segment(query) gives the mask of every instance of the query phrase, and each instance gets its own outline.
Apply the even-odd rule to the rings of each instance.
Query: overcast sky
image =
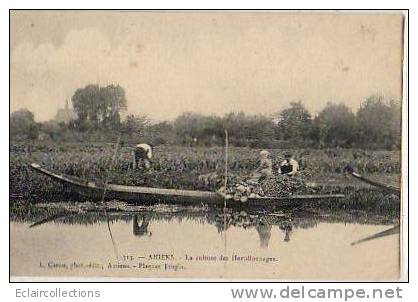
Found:
[[[53,118],[58,108],[63,107],[66,99],[70,99],[76,89],[89,84],[106,85],[112,83],[120,84],[126,91],[129,112],[146,115],[155,120],[172,119],[184,111],[221,115],[231,111],[243,111],[247,113],[273,113],[285,108],[292,101],[301,99],[309,110],[316,112],[322,109],[328,101],[343,102],[355,110],[364,98],[372,94],[380,94],[397,99],[401,98],[402,34],[402,17],[398,14],[326,14],[270,12],[266,13],[234,12],[171,12],[65,11],[13,11],[11,19],[11,111],[21,108],[27,108],[35,113],[37,121]]]

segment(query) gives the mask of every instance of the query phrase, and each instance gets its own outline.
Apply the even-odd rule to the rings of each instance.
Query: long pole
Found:
[[[106,176],[103,193],[102,197],[101,204],[103,204],[107,190],[108,184],[109,179],[111,171],[113,170],[120,143],[121,136],[119,134],[117,142],[115,146],[113,155],[111,161],[107,176]],[[106,216],[108,230],[112,243],[116,259],[117,260],[119,259],[118,254],[116,243],[114,239],[110,225],[109,218],[109,216],[106,210],[106,209],[105,205],[103,208]]]
[[[228,180],[228,146],[229,148],[228,139],[228,132],[226,128],[225,131],[225,174],[224,185],[225,191],[227,190]],[[224,210],[223,208],[224,223],[225,241],[224,240],[225,246],[224,245],[225,253],[226,255],[227,247],[227,240],[226,229],[227,231],[226,224],[226,219],[227,201],[226,194],[224,194]]]
[[[225,177],[224,184],[225,190],[227,189],[228,179],[228,143],[228,132],[225,128]],[[227,204],[227,200],[225,196],[224,201],[224,209],[226,209]]]
[[[114,150],[113,155],[111,159],[110,165],[105,181],[103,193],[101,203],[105,202],[104,201],[107,190],[109,177],[112,170],[113,170],[116,159],[117,154],[119,147],[121,137],[119,134]]]

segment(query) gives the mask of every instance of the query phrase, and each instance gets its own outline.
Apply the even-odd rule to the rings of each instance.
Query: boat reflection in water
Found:
[[[270,240],[273,226],[279,229],[284,233],[283,242],[289,242],[293,229],[293,225],[291,219],[287,219],[282,221],[276,221],[277,225],[266,222],[255,222],[254,226],[248,225],[244,229],[250,229],[254,228],[257,232],[259,237],[260,244],[260,248],[268,248]],[[133,234],[138,237],[144,236],[145,235],[152,236],[152,232],[148,230],[150,223],[151,219],[149,214],[134,214],[132,216]],[[219,232],[222,232],[229,228],[232,224],[229,224],[226,228],[218,224],[218,228]],[[309,226],[315,227],[315,222],[308,223],[309,222],[305,221],[304,226],[305,228]],[[180,215],[177,219],[180,221],[182,219]],[[214,222],[219,224],[219,221]]]
[[[114,202],[101,204],[75,203],[39,204],[26,211],[17,210],[11,214],[11,249],[15,255],[32,248],[31,257],[13,257],[11,265],[12,276],[35,276],[79,276],[81,271],[66,271],[46,270],[38,265],[54,259],[64,262],[108,263],[125,255],[141,256],[145,264],[156,265],[163,263],[155,260],[144,260],[156,254],[168,254],[175,259],[167,264],[187,268],[174,274],[164,270],[83,270],[83,276],[170,277],[176,276],[250,278],[309,279],[358,279],[365,280],[396,279],[399,275],[399,237],[394,230],[375,236],[377,240],[363,240],[361,244],[350,245],[351,243],[389,229],[399,219],[356,213],[323,213],[308,211],[284,211],[268,212],[217,210],[204,207],[185,207],[160,205],[152,207],[137,207]],[[185,254],[193,256],[216,257],[222,255],[229,257],[230,262],[212,261],[190,261],[185,258]],[[272,263],[235,261],[231,259],[278,259]],[[386,234],[396,235],[382,238]],[[365,271],[364,267],[374,268]],[[341,266],[342,262],[350,265]]]
[[[65,205],[66,215],[62,208],[65,204],[57,203],[55,204],[39,204],[36,211],[23,212],[19,215],[15,215],[12,219],[31,223],[30,227],[36,227],[46,223],[65,224],[77,224],[90,225],[108,222],[114,223],[123,222],[132,222],[132,232],[135,237],[151,237],[153,234],[151,230],[153,223],[158,222],[172,223],[174,221],[180,223],[184,220],[194,222],[198,224],[207,224],[215,226],[219,234],[224,233],[231,227],[247,230],[256,230],[258,235],[260,248],[268,248],[272,234],[272,230],[277,229],[283,234],[282,242],[290,242],[292,234],[299,229],[315,228],[319,223],[359,223],[364,224],[365,218],[359,215],[339,214],[334,215],[299,211],[265,213],[247,212],[243,211],[237,212],[231,211],[227,212],[207,208],[158,205],[153,207],[136,207],[132,206],[126,207],[120,204],[103,204],[108,208],[107,213],[96,206],[92,208],[85,204],[76,209]],[[393,219],[385,218],[378,216],[374,218],[367,214],[368,224],[385,225],[395,224],[394,232],[387,232],[382,235],[387,235],[399,233],[399,227]]]

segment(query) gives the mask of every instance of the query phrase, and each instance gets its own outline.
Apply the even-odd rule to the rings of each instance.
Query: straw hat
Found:
[[[264,157],[268,157],[270,154],[270,152],[266,150],[262,150],[260,153],[260,156]]]

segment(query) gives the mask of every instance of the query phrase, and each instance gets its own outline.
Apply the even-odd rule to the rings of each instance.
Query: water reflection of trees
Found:
[[[152,236],[152,223],[192,222],[196,224],[207,224],[212,225],[217,229],[218,233],[222,233],[232,227],[256,231],[260,242],[260,248],[268,248],[272,230],[279,229],[283,235],[283,242],[291,241],[292,234],[298,229],[304,229],[316,227],[320,223],[349,223],[372,224],[393,224],[393,219],[359,212],[348,212],[332,213],[300,211],[264,213],[252,211],[240,211],[202,208],[196,207],[155,207],[151,208],[141,207],[125,207],[118,205],[110,211],[105,211],[99,207],[80,207],[55,205],[36,206],[32,205],[11,210],[11,217],[13,221],[29,223],[33,226],[49,223],[73,225],[89,225],[105,223],[115,224],[121,222],[132,225],[132,234],[136,237],[143,237]]]
[[[283,235],[281,240],[285,243],[291,241],[292,234],[299,229],[315,228],[319,223],[352,223],[390,225],[396,222],[393,218],[382,216],[373,215],[369,213],[357,211],[346,212],[310,212],[306,210],[292,211],[261,212],[253,211],[238,211],[230,209],[212,209],[201,207],[160,206],[151,207],[137,206],[128,206],[120,203],[99,205],[58,203],[59,204],[30,205],[11,207],[10,216],[12,221],[29,223],[33,228],[46,223],[73,225],[89,225],[107,223],[114,224],[121,223],[132,224],[132,234],[135,238],[152,236],[152,224],[157,223],[174,223],[191,222],[195,224],[208,224],[214,226],[220,235],[232,227],[257,232],[261,248],[268,248],[271,236],[273,229],[280,230]]]
[[[117,208],[105,211],[101,208],[96,207],[86,208],[78,208],[66,206],[35,206],[33,205],[11,209],[10,219],[14,221],[32,223],[55,216],[59,218],[52,221],[55,223],[68,224],[80,224],[87,225],[105,222],[109,221],[114,223],[122,221],[128,223],[135,219],[145,219],[148,224],[155,221],[160,222],[174,222],[190,221],[200,224],[210,224],[216,226],[219,232],[224,231],[232,226],[245,229],[265,225],[277,225],[283,230],[291,228],[308,228],[315,227],[318,223],[323,222],[372,224],[393,224],[393,218],[365,213],[359,212],[327,212],[292,211],[284,212],[280,211],[272,212],[240,211],[215,209],[192,207],[179,207],[149,208],[143,207]]]

